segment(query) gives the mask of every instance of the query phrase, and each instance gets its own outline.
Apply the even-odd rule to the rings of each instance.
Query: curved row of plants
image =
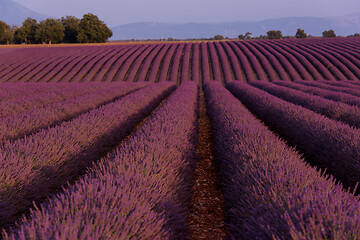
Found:
[[[282,80],[290,81],[309,80],[357,80],[360,76],[360,53],[354,50],[360,45],[359,39],[353,38],[345,40],[340,39],[335,41],[329,39],[317,40],[315,45],[311,41],[299,42],[295,40],[267,41],[233,41],[189,43],[169,43],[118,45],[62,47],[45,48],[41,47],[12,49],[8,51],[4,51],[0,60],[0,82],[111,82],[116,81],[139,82],[155,82],[170,81],[178,84],[191,80],[197,82],[209,80],[215,80],[224,84],[233,80],[238,80],[246,82],[257,80],[271,81]],[[348,43],[355,47],[349,47]]]

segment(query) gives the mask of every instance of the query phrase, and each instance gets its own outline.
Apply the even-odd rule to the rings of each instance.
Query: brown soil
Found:
[[[197,154],[199,158],[199,162],[194,174],[193,193],[191,212],[188,218],[188,223],[190,227],[190,239],[227,239],[227,232],[225,226],[225,220],[223,207],[224,202],[222,193],[218,187],[218,176],[212,154],[213,152],[213,143],[211,133],[210,122],[207,116],[204,95],[202,90],[200,94],[199,113],[199,145],[197,150]]]

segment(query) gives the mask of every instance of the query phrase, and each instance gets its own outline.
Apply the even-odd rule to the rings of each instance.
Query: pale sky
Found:
[[[38,12],[52,17],[59,18],[62,16],[71,15],[81,18],[84,13],[94,13],[102,20],[111,27],[123,24],[146,21],[169,23],[184,23],[189,22],[210,23],[243,20],[259,20],[273,18],[300,16],[340,16],[360,12],[360,0],[216,0],[121,0],[117,1],[113,0],[12,0]]]

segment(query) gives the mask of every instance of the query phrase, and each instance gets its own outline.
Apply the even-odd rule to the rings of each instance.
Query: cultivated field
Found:
[[[277,80],[356,80],[360,78],[359,64],[360,52],[360,38],[338,38],[334,39],[324,39],[287,40],[203,42],[143,44],[79,46],[44,47],[20,48],[8,48],[0,49],[0,82],[115,82],[119,81],[136,82],[154,82],[171,81],[177,84],[190,80],[197,82],[209,80],[214,80],[226,83],[235,80],[247,81],[258,80],[272,81]]]
[[[357,187],[360,177],[360,38],[327,39],[162,43],[117,45],[36,47],[0,49],[0,110],[0,226],[4,239],[360,239],[360,201]]]

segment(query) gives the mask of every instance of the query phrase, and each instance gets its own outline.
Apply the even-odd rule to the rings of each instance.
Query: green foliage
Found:
[[[260,39],[267,39],[269,37],[266,35],[261,35],[257,38]]]
[[[294,39],[295,37],[296,36],[285,35],[287,36],[283,36],[282,39]]]
[[[334,31],[330,29],[331,30],[326,31],[325,30],[322,34],[324,38],[327,38],[336,37],[336,35]]]
[[[307,35],[303,29],[298,28],[295,36],[297,38],[307,38]]]
[[[26,29],[19,27],[21,28],[16,29],[15,32],[14,37],[14,41],[16,44],[27,43],[27,38],[28,36],[25,30]]]
[[[61,43],[64,37],[64,32],[65,28],[60,20],[59,20],[48,18],[48,19],[41,21],[36,30],[35,36],[37,41],[39,42],[48,43]]]
[[[237,37],[241,40],[247,39],[251,39],[252,38],[251,35],[253,33],[250,32],[246,32],[245,35],[241,34]]]
[[[14,38],[14,33],[12,28],[4,22],[2,21],[0,21],[0,44],[8,44],[12,42]]]
[[[355,32],[354,37],[360,37],[360,33],[356,33]]]
[[[15,31],[15,42],[18,43],[27,43],[25,44],[37,43],[35,35],[36,34],[36,30],[38,26],[37,20],[36,19],[28,18],[23,22],[22,26]]]
[[[244,39],[250,39],[252,34],[251,32],[246,32],[244,37],[246,38]]]
[[[281,31],[271,30],[272,31],[268,31],[267,34],[267,38],[270,39],[282,39],[282,35]]]
[[[97,16],[90,13],[89,14],[85,14],[81,20],[80,19],[79,27],[78,36],[77,38],[79,43],[100,43],[105,42],[112,36],[112,32],[103,21],[99,20]]]
[[[66,16],[65,18],[63,17],[62,16],[61,21],[65,29],[64,32],[65,35],[63,41],[65,43],[77,43],[78,41],[78,35],[80,19],[77,18],[73,16]]]
[[[100,21],[97,16],[89,13],[90,14],[85,14],[81,20],[75,17],[71,16],[62,17],[61,19],[55,19],[49,18],[38,23],[36,19],[28,18],[23,22],[21,27],[11,27],[4,22],[0,21],[0,44],[9,43],[25,44],[44,43],[75,43],[79,42],[84,43],[100,43],[105,42],[112,36],[112,32],[103,21]]]
[[[216,35],[215,37],[214,35],[214,40],[220,41],[218,40],[222,40],[225,38],[221,35]]]

